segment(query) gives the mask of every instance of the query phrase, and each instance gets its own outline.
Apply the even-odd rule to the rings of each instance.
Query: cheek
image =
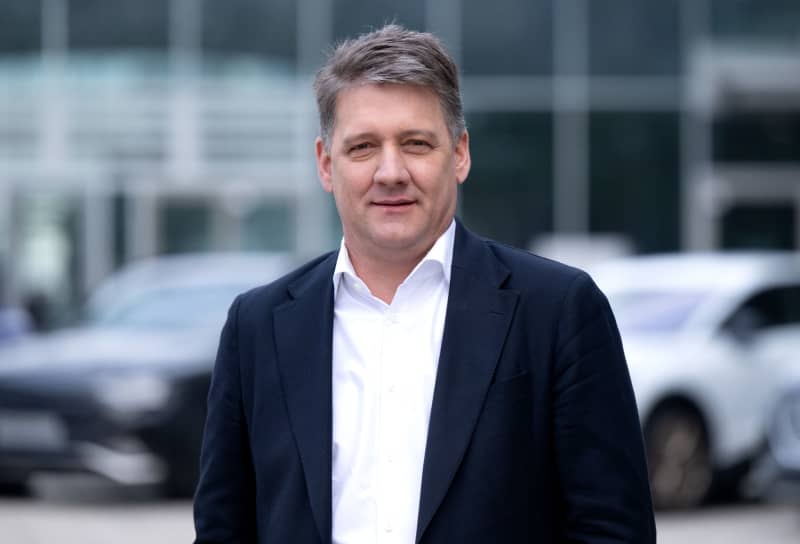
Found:
[[[360,206],[360,202],[364,199],[368,188],[364,188],[362,184],[356,183],[352,178],[345,178],[340,176],[336,178],[333,184],[332,191],[333,197],[340,215],[353,215]]]
[[[448,173],[441,173],[437,176],[433,176],[429,178],[428,183],[424,190],[430,197],[434,199],[442,205],[455,197],[457,189],[457,183],[454,177]]]
[[[349,194],[359,194],[367,192],[372,183],[372,177],[374,170],[368,163],[353,163],[345,167],[340,167],[334,171],[334,191],[345,192]]]

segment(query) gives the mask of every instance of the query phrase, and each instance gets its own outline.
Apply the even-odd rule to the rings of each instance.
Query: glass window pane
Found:
[[[212,212],[210,206],[204,202],[175,201],[163,203],[160,213],[160,223],[161,233],[159,237],[161,244],[161,253],[177,253],[202,251],[211,249],[212,223]]]
[[[265,0],[261,1],[245,0],[203,0],[203,32],[202,43],[205,51],[217,53],[241,53],[272,57],[294,61],[296,54],[296,5],[292,0]]]
[[[757,293],[747,300],[738,308],[732,314],[725,322],[724,327],[734,333],[738,332],[760,332],[773,327],[795,326],[800,324],[800,287],[793,285],[789,286],[766,289]]]
[[[553,21],[551,1],[511,0],[496,0],[489,2],[482,0],[463,0],[462,9],[462,70],[465,75],[501,75],[518,74],[539,75],[552,73],[552,33]]]
[[[800,112],[752,112],[729,114],[716,118],[713,123],[713,155],[715,160],[730,162],[789,162],[800,163]]]
[[[42,13],[40,0],[3,0],[0,4],[0,20],[2,24],[2,31],[0,31],[0,55],[40,50],[42,40],[41,29],[41,17]]]
[[[403,2],[398,2],[391,0],[372,0],[368,2],[361,0],[333,0],[333,33],[335,41],[353,37],[380,27],[387,23],[394,22],[415,30],[425,30],[425,0],[410,0]]]
[[[144,0],[137,2],[113,2],[106,0],[82,0],[68,2],[69,43],[71,48],[80,49],[135,48],[165,49],[168,44],[169,12],[169,3],[161,0]]]
[[[469,178],[462,187],[460,213],[468,227],[481,234],[518,247],[527,247],[533,238],[552,229],[552,116],[548,113],[476,113],[468,116],[472,164]]]
[[[780,205],[739,205],[731,207],[722,217],[722,248],[727,249],[780,249],[789,250],[795,248],[795,226],[796,216],[794,206],[790,204]]]
[[[669,251],[679,249],[679,204],[680,182],[679,143],[679,119],[677,112],[659,113],[603,113],[590,114],[590,227],[593,232],[611,232],[627,235],[639,252]]]
[[[242,249],[250,251],[264,250],[283,251],[289,251],[293,248],[294,231],[293,224],[294,216],[290,207],[284,203],[277,203],[273,202],[260,205],[251,210],[243,219],[243,234]]]
[[[678,73],[680,69],[680,54],[679,31],[680,11],[679,0],[664,0],[644,2],[640,0],[605,0],[601,2],[587,2],[589,9],[589,53],[590,73],[598,75],[669,75]]]
[[[796,44],[800,34],[800,3],[796,0],[712,0],[712,17],[711,22],[712,32],[715,37],[724,39],[737,38],[750,38],[787,41]]]

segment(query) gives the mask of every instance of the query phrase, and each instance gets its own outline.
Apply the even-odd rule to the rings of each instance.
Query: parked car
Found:
[[[17,339],[32,332],[32,321],[28,313],[23,308],[16,306],[6,306],[0,305],[0,344]]]
[[[800,483],[800,381],[795,387],[786,393],[777,405],[772,422],[770,426],[769,439],[770,451],[785,475]]]
[[[768,448],[758,462],[748,482],[754,495],[769,498],[800,498],[800,374],[799,372],[776,404],[768,429]]]
[[[183,495],[192,493],[198,474],[198,456],[205,416],[205,401],[219,334],[228,307],[237,293],[270,281],[289,270],[291,263],[287,256],[218,254],[163,257],[133,264],[107,280],[89,299],[87,321],[78,327],[30,337],[0,349],[0,489],[22,491],[32,474],[49,471],[87,471],[121,484],[156,484],[170,494]]]
[[[768,419],[776,401],[783,377],[793,367],[800,367],[800,257],[794,253],[756,252],[728,254],[681,254],[629,258],[597,266],[592,275],[608,297],[619,323],[643,427],[654,501],[658,508],[685,508],[697,506],[716,493],[733,493],[764,446]]]

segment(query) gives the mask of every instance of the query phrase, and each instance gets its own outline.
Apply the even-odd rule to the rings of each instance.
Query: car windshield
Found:
[[[224,320],[227,309],[236,295],[244,290],[245,286],[231,285],[226,286],[176,287],[150,290],[96,311],[89,319],[89,323],[95,326],[170,329],[212,326],[220,326]]]
[[[621,331],[625,332],[646,333],[664,333],[675,332],[683,326],[704,298],[704,294],[697,292],[663,291],[627,291],[625,292],[609,293],[609,300]]]

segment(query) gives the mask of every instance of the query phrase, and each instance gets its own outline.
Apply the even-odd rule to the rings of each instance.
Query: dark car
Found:
[[[237,293],[273,280],[292,266],[287,256],[222,254],[164,257],[136,263],[108,279],[89,300],[87,321],[82,326],[30,337],[0,349],[0,489],[22,491],[34,473],[53,471],[77,471],[95,473],[123,485],[157,485],[170,495],[187,495],[192,493],[198,474],[198,457],[205,415],[205,402],[220,330],[227,309]]]

